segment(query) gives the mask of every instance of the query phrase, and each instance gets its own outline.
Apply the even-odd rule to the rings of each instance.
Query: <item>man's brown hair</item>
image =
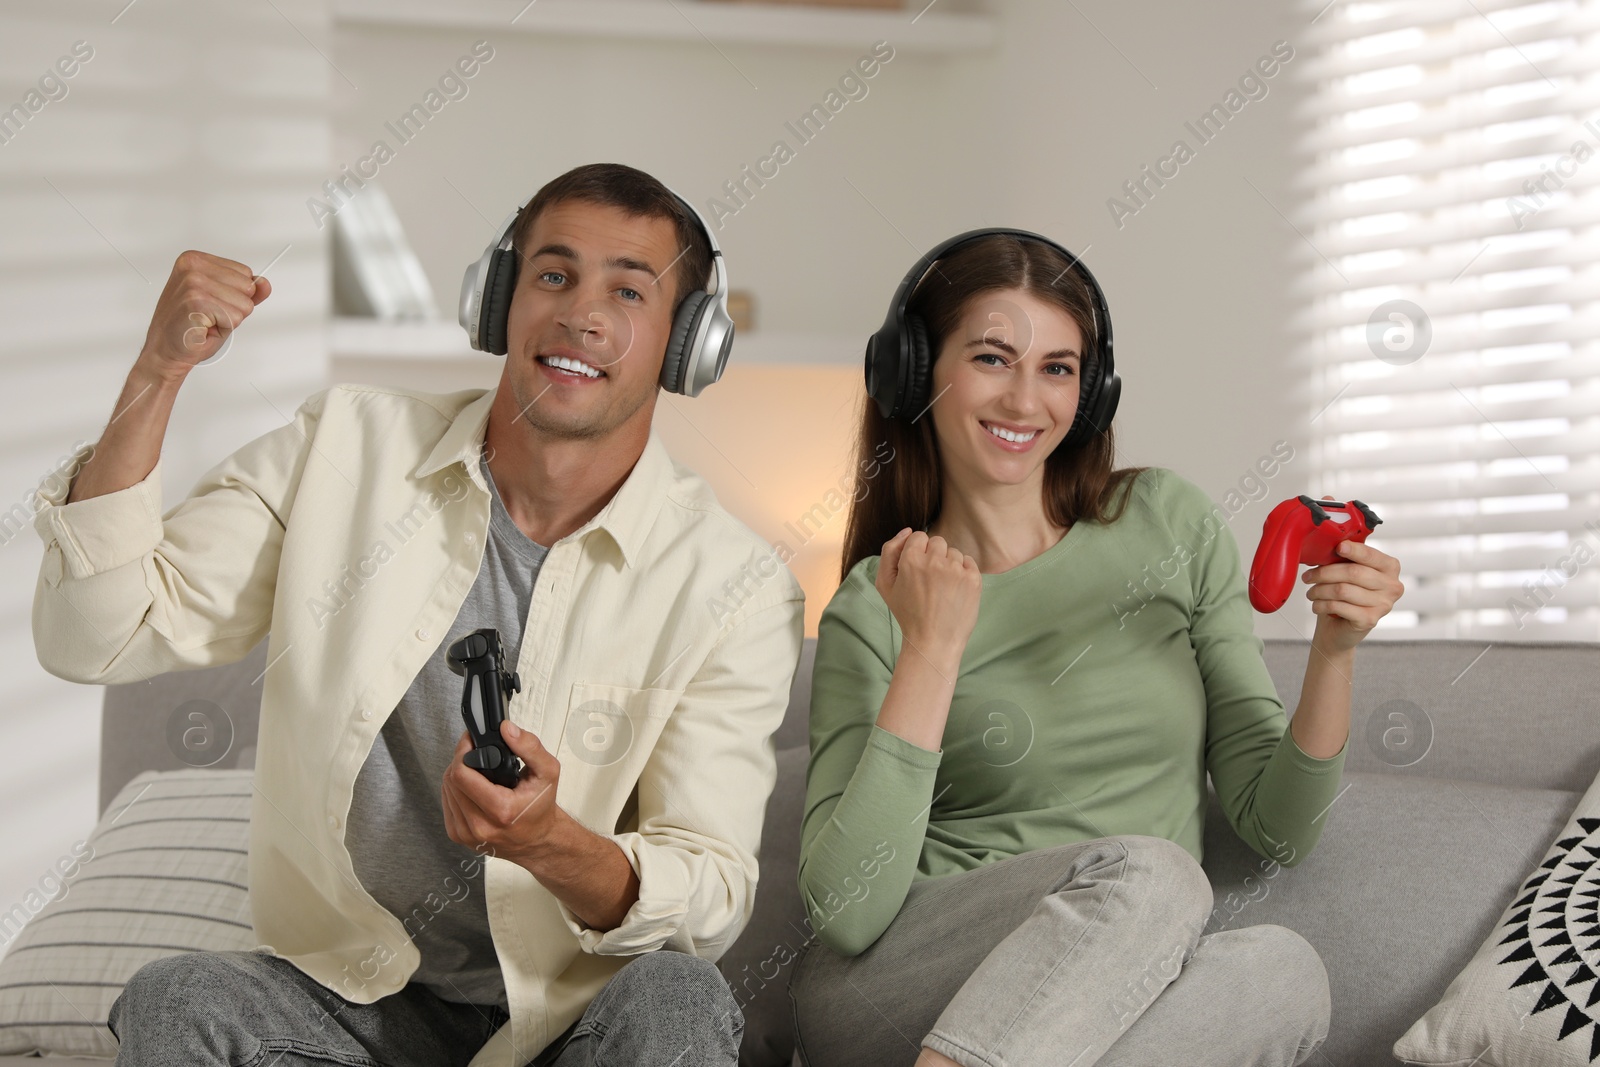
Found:
[[[682,201],[657,179],[641,170],[618,163],[595,163],[578,166],[547,182],[535,195],[518,218],[513,234],[513,247],[525,262],[528,254],[524,244],[535,220],[546,207],[563,201],[584,201],[618,208],[631,217],[669,218],[675,225],[677,258],[673,266],[677,279],[677,290],[672,299],[675,309],[690,292],[707,288],[712,258],[711,245],[701,225]]]

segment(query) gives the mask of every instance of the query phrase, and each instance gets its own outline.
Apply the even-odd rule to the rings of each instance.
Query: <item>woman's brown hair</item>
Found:
[[[1091,361],[1098,372],[1098,346],[1090,291],[1083,277],[1057,249],[1039,242],[1007,235],[993,235],[960,247],[937,262],[908,300],[907,313],[920,315],[926,325],[930,351],[934,362],[975,296],[1001,290],[1022,290],[1065,311],[1076,322],[1085,340],[1084,381]],[[855,448],[858,471],[877,470],[872,483],[852,498],[843,544],[841,581],[860,560],[881,553],[882,545],[904,528],[925,529],[940,513],[943,476],[932,418],[886,419],[865,389]],[[1069,526],[1079,521],[1114,522],[1123,514],[1134,479],[1145,467],[1113,469],[1115,451],[1112,427],[1077,444],[1060,443],[1046,459],[1043,492],[1045,513],[1056,526]],[[877,457],[884,442],[892,449],[888,461]],[[1112,512],[1112,497],[1120,485],[1125,490]]]

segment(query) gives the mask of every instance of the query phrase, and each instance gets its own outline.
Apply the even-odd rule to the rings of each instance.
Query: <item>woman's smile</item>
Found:
[[[1024,428],[1011,424],[996,421],[978,420],[985,431],[985,435],[999,447],[1011,452],[1021,453],[1029,451],[1039,439],[1041,431],[1037,427]]]

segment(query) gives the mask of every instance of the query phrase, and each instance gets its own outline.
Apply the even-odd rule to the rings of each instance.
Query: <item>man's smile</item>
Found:
[[[607,377],[606,372],[591,358],[576,350],[563,347],[556,347],[536,356],[536,361],[544,368],[547,375],[557,380],[571,382],[595,381]]]

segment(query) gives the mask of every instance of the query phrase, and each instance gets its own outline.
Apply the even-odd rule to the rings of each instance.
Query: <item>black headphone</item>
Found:
[[[1106,302],[1099,284],[1082,260],[1053,240],[1029,231],[1005,228],[983,228],[964,232],[937,245],[915,263],[897,288],[882,327],[868,339],[865,362],[866,389],[886,418],[917,418],[929,404],[932,357],[924,318],[905,310],[918,283],[939,258],[968,243],[992,235],[1006,235],[1042,243],[1061,252],[1089,285],[1097,333],[1096,358],[1079,360],[1083,377],[1075,419],[1061,446],[1076,445],[1109,427],[1120,397],[1121,382],[1114,368],[1111,322]]]
[[[735,325],[727,308],[728,286],[725,262],[712,231],[698,211],[686,199],[669,189],[704,231],[712,252],[712,269],[707,288],[686,293],[676,309],[659,380],[666,390],[693,397],[722,376],[731,348]],[[459,320],[473,349],[503,356],[508,348],[508,317],[521,259],[512,245],[516,222],[531,197],[510,214],[480,259],[466,267],[461,290]]]

